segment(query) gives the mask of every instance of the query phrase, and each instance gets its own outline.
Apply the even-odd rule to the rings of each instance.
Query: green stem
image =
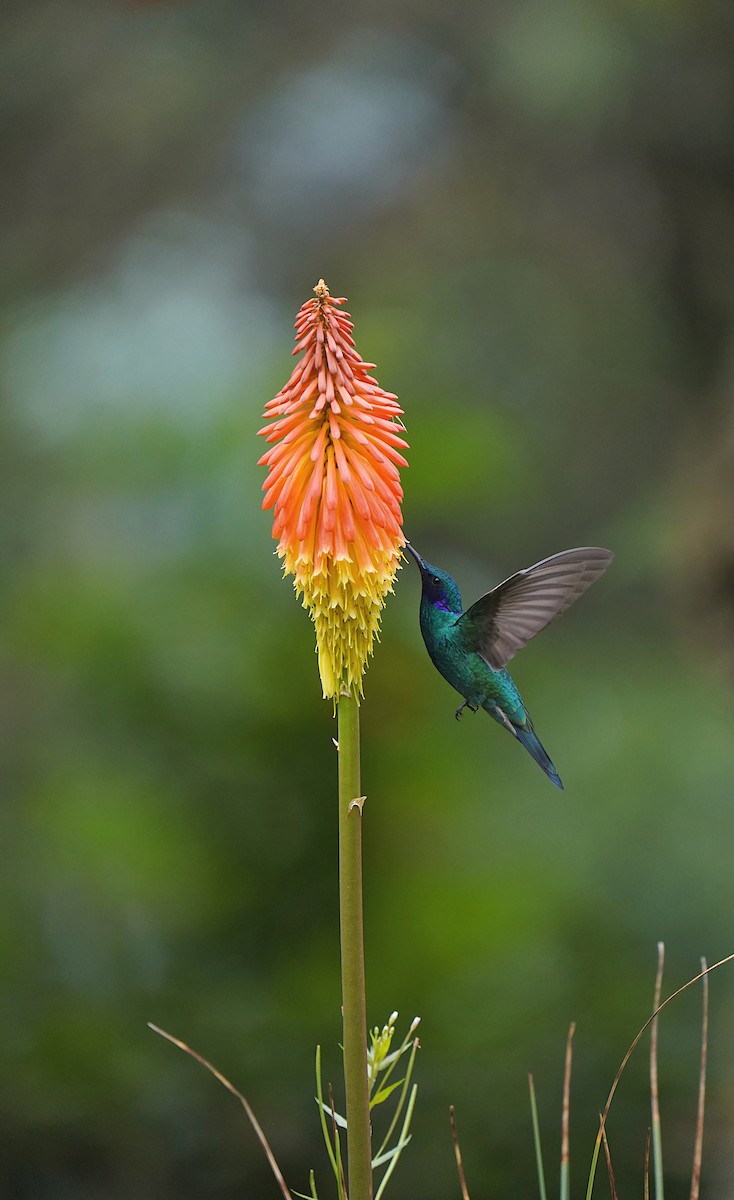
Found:
[[[365,982],[362,885],[362,804],[360,780],[359,707],[353,696],[341,695],[338,704],[339,821],[339,884],[344,1067],[346,1099],[349,1200],[372,1200],[371,1134],[367,1066],[367,1028]]]

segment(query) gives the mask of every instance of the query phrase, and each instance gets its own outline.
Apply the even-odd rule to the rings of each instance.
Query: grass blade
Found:
[[[650,1175],[649,1171],[650,1165],[651,1135],[651,1130],[648,1128],[646,1140],[644,1173],[643,1194],[644,1200],[650,1200]]]
[[[396,1166],[403,1148],[407,1145],[410,1140],[408,1134],[417,1095],[417,1084],[414,1083],[410,1096],[402,1128],[398,1142],[400,1153],[395,1154],[390,1162],[377,1190],[375,1194],[374,1200],[381,1200],[387,1183]]]
[[[340,1169],[333,1149],[326,1119],[328,1107],[324,1104],[321,1071],[321,1047],[317,1044],[316,1051],[316,1075],[317,1097],[323,1137],[334,1175],[339,1189],[341,1185]]]
[[[404,1143],[399,1141],[391,1149],[387,1151],[379,1158],[373,1160],[373,1171],[380,1166],[390,1163],[396,1155],[400,1154],[410,1140],[409,1136]]]
[[[298,1198],[298,1200],[318,1200],[318,1197],[315,1184],[315,1175],[313,1170],[310,1170],[309,1175],[309,1186],[310,1190],[308,1194],[301,1193],[296,1191],[293,1192],[293,1196]]]
[[[332,1121],[341,1128],[345,1130],[347,1129],[347,1123],[345,1118],[324,1104],[323,1106],[326,1113],[332,1117]]]
[[[246,1099],[223,1074],[201,1055],[185,1043],[149,1021],[149,1028],[186,1053],[203,1066],[238,1100],[244,1109],[252,1127],[262,1146],[284,1200],[292,1200],[292,1196],[289,1190],[264,1133],[254,1113]]]
[[[703,1136],[705,1105],[708,1042],[708,1020],[709,1010],[708,977],[705,973],[702,978],[703,994],[702,1029],[697,1120],[690,1196],[690,1200],[699,1200],[700,1181],[702,1160]],[[703,957],[701,961],[702,971],[706,971],[706,961]]]
[[[605,1119],[602,1113],[600,1129],[596,1139],[592,1158],[585,1200],[591,1200],[599,1155],[602,1143],[602,1136],[605,1125]]]
[[[609,1146],[605,1127],[602,1126],[603,1138],[603,1145],[605,1153],[606,1162],[610,1184],[611,1194],[611,1200],[618,1200],[616,1187]]]
[[[647,1019],[633,1040],[624,1056],[610,1089],[602,1116],[601,1126],[597,1136],[592,1158],[586,1196],[586,1200],[591,1200],[595,1171],[602,1140],[602,1135],[615,1093],[622,1075],[634,1051],[650,1025],[659,1012],[690,987],[720,967],[734,961],[734,954],[730,954],[699,973],[669,995]]]
[[[661,1126],[659,1102],[658,1067],[658,1020],[657,1015],[660,1004],[665,953],[664,943],[658,942],[658,961],[654,994],[653,1015],[651,1026],[650,1059],[651,1118],[652,1122],[652,1151],[655,1186],[655,1200],[664,1200],[663,1164]]]
[[[539,1195],[540,1200],[547,1200],[541,1141],[533,1074],[529,1072],[529,1084],[532,1124],[538,1177]]]
[[[462,1200],[470,1200],[463,1167],[463,1163],[455,1120],[455,1109],[452,1104],[449,1110],[451,1130],[455,1156],[460,1185]]]
[[[408,1095],[416,1054],[421,1042],[416,1036],[413,1041],[405,1077],[395,1110],[387,1131],[378,1150],[373,1163],[373,1169],[375,1162],[383,1156],[390,1141]]]
[[[332,1086],[330,1083],[328,1089],[329,1093],[330,1109],[332,1120],[332,1131],[334,1148],[338,1171],[338,1175],[337,1179],[339,1200],[347,1200],[347,1190],[346,1181],[341,1153],[341,1148],[334,1104],[334,1099]]]
[[[570,1026],[567,1039],[565,1061],[563,1092],[562,1125],[561,1168],[560,1175],[560,1200],[569,1200],[570,1194],[570,1088],[572,1061],[572,1043],[576,1026],[574,1022]]]

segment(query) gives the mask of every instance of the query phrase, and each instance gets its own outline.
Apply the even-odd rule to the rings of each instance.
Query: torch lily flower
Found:
[[[314,297],[301,307],[295,325],[297,337],[294,354],[304,353],[284,388],[267,404],[264,415],[270,423],[258,432],[273,444],[258,462],[268,467],[263,508],[274,509],[273,536],[278,539],[277,551],[315,625],[319,668],[324,697],[336,700],[341,694],[362,695],[362,677],[379,628],[382,606],[392,587],[403,545],[399,467],[408,466],[400,451],[407,448],[396,395],[384,391],[370,375],[376,364],[363,362],[354,345],[350,315],[341,308],[346,298],[333,298],[322,279],[314,289]]]

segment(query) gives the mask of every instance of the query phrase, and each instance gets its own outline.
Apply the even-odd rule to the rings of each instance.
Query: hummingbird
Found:
[[[405,546],[418,565],[421,575],[420,629],[431,660],[441,674],[464,699],[454,715],[459,719],[466,708],[475,713],[481,707],[518,739],[556,787],[563,789],[562,781],[536,733],[528,712],[506,665],[525,644],[565,610],[606,571],[614,557],[612,551],[594,546],[565,550],[513,574],[464,611],[458,585],[448,573],[426,562],[407,541]]]

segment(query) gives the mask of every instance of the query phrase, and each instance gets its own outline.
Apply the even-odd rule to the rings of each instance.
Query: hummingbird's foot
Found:
[[[467,700],[465,700],[460,707],[456,710],[455,715],[456,720],[460,720],[461,717],[465,708],[469,708],[472,713],[476,713],[478,710],[478,706],[473,705]]]

